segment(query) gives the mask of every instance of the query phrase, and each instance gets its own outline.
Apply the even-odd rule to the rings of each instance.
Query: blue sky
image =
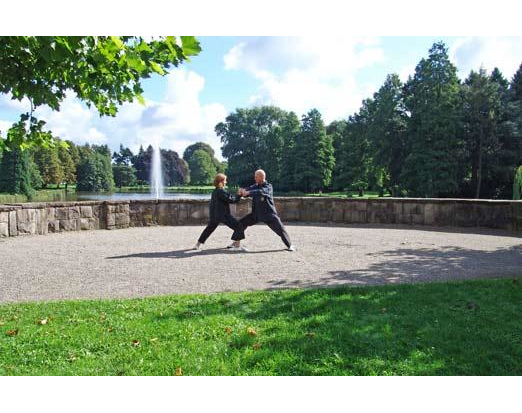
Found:
[[[45,107],[38,110],[37,115],[48,122],[49,128],[58,136],[80,143],[106,143],[114,150],[122,143],[134,150],[154,142],[182,153],[186,146],[197,141],[209,142],[220,155],[220,143],[214,132],[214,126],[237,108],[265,104],[274,104],[288,110],[293,110],[300,116],[314,107],[320,110],[326,122],[346,117],[358,109],[362,99],[371,96],[382,84],[387,74],[397,72],[404,81],[435,41],[443,40],[450,49],[450,56],[463,79],[471,69],[477,69],[482,65],[489,71],[497,65],[509,79],[522,61],[522,37],[383,37],[323,36],[319,37],[199,37],[203,51],[165,77],[155,76],[143,82],[146,107],[136,103],[123,105],[117,118],[99,118],[95,110],[87,108],[72,95],[64,101],[60,112],[54,113]],[[0,130],[2,131],[23,112],[27,111],[28,102],[14,102],[5,95],[0,95]]]

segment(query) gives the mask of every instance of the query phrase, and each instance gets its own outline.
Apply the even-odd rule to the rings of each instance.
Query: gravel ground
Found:
[[[506,276],[522,276],[522,237],[500,230],[462,230],[421,227],[360,225],[335,226],[311,225],[287,225],[288,231],[298,249],[295,253],[286,251],[280,239],[263,224],[248,228],[246,244],[251,251],[247,253],[232,252],[222,248],[229,243],[231,231],[221,225],[210,238],[201,253],[188,251],[202,230],[201,226],[158,227],[136,228],[110,231],[102,230],[0,239],[0,303],[26,301],[87,298],[136,297],[177,293],[198,293],[257,290],[277,288],[330,286],[344,284],[359,285],[438,281],[443,280]]]

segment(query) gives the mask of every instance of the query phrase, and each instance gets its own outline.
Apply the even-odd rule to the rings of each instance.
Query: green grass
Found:
[[[66,193],[63,184],[61,187],[44,189],[35,191],[35,195],[31,201],[24,195],[18,194],[14,194],[0,193],[0,204],[9,203],[41,202],[66,199],[65,198]],[[67,192],[69,194],[75,194],[75,185],[69,185]]]
[[[179,367],[183,375],[521,375],[522,369],[522,279],[499,279],[462,282],[375,287],[236,293],[174,296],[126,300],[75,301],[1,305],[0,313],[0,375],[173,375]],[[47,324],[37,324],[47,318]]]

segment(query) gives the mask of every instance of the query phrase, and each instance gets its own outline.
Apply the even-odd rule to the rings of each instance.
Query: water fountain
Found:
[[[163,178],[161,160],[161,156],[159,144],[157,141],[153,148],[153,153],[151,169],[151,187],[151,196],[156,199],[160,199],[164,197],[164,193]]]

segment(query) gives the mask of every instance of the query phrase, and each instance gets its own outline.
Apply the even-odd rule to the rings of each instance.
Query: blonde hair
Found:
[[[215,176],[214,181],[214,185],[216,188],[227,179],[226,175],[222,173],[219,173]]]

